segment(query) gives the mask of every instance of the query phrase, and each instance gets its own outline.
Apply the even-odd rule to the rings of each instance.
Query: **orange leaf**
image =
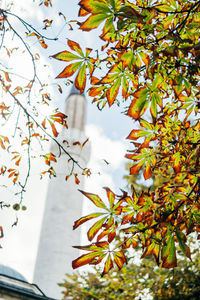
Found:
[[[44,119],[42,123],[41,123],[44,129],[46,129],[46,119]]]
[[[71,49],[72,50],[79,53],[82,57],[83,55],[83,54],[82,50],[80,46],[77,42],[71,41],[73,40],[68,39],[68,45]]]
[[[75,179],[75,183],[78,185],[80,182],[80,181],[77,176],[77,174],[74,174]]]
[[[10,80],[8,73],[4,71],[5,77],[7,82],[11,82],[11,78]]]
[[[72,262],[72,268],[75,269],[84,265],[91,263],[94,259],[94,258],[98,256],[98,253],[96,252],[92,252],[90,253],[81,255],[81,256],[73,261]]]
[[[81,65],[81,62],[77,62],[73,63],[64,68],[63,71],[55,78],[65,78],[70,77],[78,70]]]
[[[54,124],[50,121],[49,122],[51,126],[54,137],[57,137],[59,133],[58,133]]]
[[[122,250],[120,251],[115,251],[114,254],[114,260],[120,270],[123,266],[125,262],[126,264],[126,259],[124,254]]]
[[[143,166],[139,164],[141,163],[138,163],[136,164],[132,167],[130,169],[130,174],[134,175],[137,174],[138,174],[142,167]]]
[[[102,276],[108,273],[110,269],[114,268],[113,267],[113,262],[111,258],[111,255],[109,254],[105,263],[104,268],[102,275]]]
[[[147,164],[146,169],[145,167],[143,174],[144,172],[144,176],[145,180],[149,179],[151,177],[152,173],[151,172],[151,168],[150,164]]]
[[[104,213],[92,213],[92,214],[82,217],[78,220],[74,222],[73,229],[73,230],[80,226],[82,224],[88,221],[94,219],[92,218],[96,218],[100,216],[104,215]]]
[[[75,85],[78,90],[80,90],[81,93],[83,93],[85,88],[86,82],[86,66],[84,63],[80,69],[76,77],[75,81]]]

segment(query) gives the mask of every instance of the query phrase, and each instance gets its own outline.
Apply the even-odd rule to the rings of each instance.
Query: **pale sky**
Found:
[[[86,180],[85,187],[85,191],[96,193],[106,197],[102,187],[109,186],[114,192],[119,193],[119,188],[125,188],[127,182],[122,179],[125,171],[125,161],[124,156],[126,151],[127,145],[125,138],[129,133],[131,129],[132,121],[120,113],[119,107],[106,108],[102,112],[98,111],[95,105],[90,103],[90,99],[88,99],[87,112],[87,120],[86,133],[91,143],[92,152],[89,164],[94,174],[90,178]],[[11,209],[0,211],[1,224],[4,228],[5,237],[1,240],[2,249],[0,249],[0,263],[13,267],[23,275],[27,280],[32,281],[33,272],[44,205],[47,183],[45,179],[41,180],[39,175],[41,171],[40,162],[36,161],[32,166],[32,173],[24,200],[24,204],[28,207],[26,211],[17,213],[19,221],[17,226],[11,227],[16,217],[16,212]],[[49,56],[66,49],[66,44],[67,38],[74,40],[85,46],[93,48],[97,46],[99,42],[95,37],[95,32],[91,34],[75,31],[70,31],[63,28],[61,33],[59,42],[55,43],[50,43],[48,50],[42,50],[34,40],[32,47],[38,48],[41,57],[40,64],[42,80],[62,84],[62,82],[54,80],[55,76],[64,68],[65,64],[49,58]],[[66,16],[67,20],[75,19],[78,12],[77,0],[55,1],[55,6],[52,8],[41,8],[31,0],[15,0],[15,12],[25,19],[39,28],[38,22],[47,17],[46,12],[51,20],[59,10]],[[17,61],[10,60],[7,64],[20,71],[20,74],[26,77],[27,71],[31,67],[27,57],[23,56],[18,57]],[[53,106],[63,108],[63,104],[70,90],[63,85],[63,95],[56,92],[53,101]],[[7,182],[0,182],[9,187],[2,187],[1,196],[11,201],[13,185],[11,181]],[[57,25],[49,30],[49,35],[56,36],[60,29],[59,25],[63,23],[61,17],[57,19]],[[88,206],[86,202],[84,205],[84,214],[88,210]],[[3,127],[3,132],[10,132],[10,128]],[[10,1],[2,0],[1,7]],[[108,166],[104,161],[104,159],[110,163]],[[20,85],[20,79],[16,79],[16,85],[18,81]],[[56,90],[50,88],[51,92]]]

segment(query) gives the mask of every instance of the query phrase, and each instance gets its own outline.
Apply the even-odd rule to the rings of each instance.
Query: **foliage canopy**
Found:
[[[199,251],[194,251],[197,253],[193,253],[193,262],[189,261],[185,258],[180,259],[179,267],[169,270],[156,267],[153,261],[150,257],[144,259],[139,266],[131,261],[119,271],[112,270],[103,277],[100,277],[99,270],[95,268],[95,273],[91,272],[79,274],[67,275],[63,283],[58,285],[63,286],[64,290],[63,292],[64,296],[63,299],[67,299],[70,297],[79,300],[103,299],[107,300],[116,299],[126,300],[133,299],[145,299],[164,300],[187,299],[194,300],[198,298],[200,290],[199,285],[200,274],[199,263]],[[137,254],[137,250],[134,250],[134,254]]]
[[[139,243],[143,250],[142,258],[152,254],[155,258],[157,264],[164,268],[173,268],[177,266],[176,248],[178,244],[184,255],[191,259],[190,249],[186,243],[188,233],[200,231],[199,197],[200,185],[199,173],[200,141],[199,103],[200,93],[199,81],[200,45],[199,37],[200,5],[199,1],[172,0],[168,1],[162,0],[157,1],[145,0],[130,1],[126,0],[80,0],[79,16],[84,18],[84,22],[79,22],[80,29],[84,31],[90,31],[100,26],[102,30],[100,37],[103,41],[101,56],[91,49],[82,50],[76,42],[68,41],[69,50],[54,54],[54,58],[68,63],[64,70],[57,76],[61,78],[69,77],[76,73],[75,85],[83,93],[87,79],[90,85],[89,94],[100,109],[107,105],[111,106],[120,101],[125,108],[125,112],[133,121],[133,129],[127,137],[132,142],[132,149],[126,154],[127,158],[133,161],[130,171],[133,175],[142,171],[145,181],[158,173],[162,177],[160,184],[155,190],[144,191],[138,194],[134,190],[131,196],[124,192],[120,195],[114,194],[109,188],[105,188],[108,201],[108,206],[99,196],[81,191],[100,211],[81,218],[74,223],[74,229],[87,221],[98,218],[88,231],[88,238],[92,243],[86,246],[75,246],[87,252],[72,262],[73,269],[83,265],[104,263],[104,269],[102,274],[106,274],[116,264],[120,270],[127,261],[128,257],[127,247],[136,247]]]

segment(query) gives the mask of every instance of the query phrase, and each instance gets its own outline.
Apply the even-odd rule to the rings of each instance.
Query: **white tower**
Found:
[[[57,299],[61,299],[61,288],[56,284],[63,281],[65,273],[72,273],[71,261],[78,257],[78,251],[71,247],[74,245],[80,245],[80,232],[72,230],[74,221],[81,217],[83,201],[82,195],[76,188],[83,189],[83,177],[78,187],[75,183],[75,179],[73,175],[66,182],[65,177],[70,173],[72,166],[72,162],[68,162],[69,157],[62,153],[56,164],[55,169],[57,176],[49,181],[46,201],[40,237],[38,252],[35,266],[34,281],[47,296]],[[82,144],[86,139],[84,132],[86,101],[85,97],[73,86],[66,102],[66,108],[65,113],[67,116],[68,129],[64,128],[58,136],[58,140],[78,163],[85,168],[89,159],[90,153],[90,146],[88,142],[81,150],[80,145],[72,145],[78,141]],[[54,143],[51,148],[51,152],[55,154],[59,153],[58,146]],[[80,172],[75,164],[73,173]]]

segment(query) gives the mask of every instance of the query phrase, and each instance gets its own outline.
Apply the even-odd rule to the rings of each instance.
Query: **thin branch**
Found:
[[[30,152],[31,137],[30,126],[30,117],[31,116],[27,115],[28,127],[28,147],[27,151],[28,167],[27,174],[20,194],[21,194],[20,204],[22,203],[23,199],[23,193],[25,192],[25,188],[27,184],[28,180],[30,176],[31,165]]]
[[[31,25],[18,16],[8,11],[4,11],[4,13],[7,13],[5,14],[13,16],[15,17],[24,25],[26,29],[30,32],[30,31],[29,27],[30,28],[37,34],[42,38],[48,40],[57,41],[58,39],[58,37],[53,38],[49,38],[43,35],[39,32]]]
[[[22,109],[27,116],[29,116],[29,117],[37,126],[38,127],[52,140],[58,145],[59,149],[61,149],[69,158],[72,162],[73,164],[72,168],[73,167],[75,163],[81,170],[85,170],[84,169],[71,155],[57,140],[42,127],[37,121],[27,110],[19,100],[14,96],[10,90],[7,91],[9,94],[14,100]],[[2,79],[0,79],[0,81],[5,88],[5,84],[4,84]]]
[[[33,55],[28,46],[25,42],[24,40],[19,34],[12,26],[10,22],[8,20],[5,15],[3,14],[5,16],[6,20],[6,21],[12,30],[21,41],[25,47],[31,57],[32,62],[33,66],[33,77],[31,81],[32,81],[32,85],[29,90],[28,95],[28,104],[30,104],[30,96],[33,85],[33,82],[34,84],[36,77],[37,79],[41,86],[42,86],[42,84],[39,79],[37,75],[36,70],[35,60]]]
[[[5,32],[6,32],[4,24],[3,25],[3,30],[1,42],[0,46],[0,50],[2,48],[5,36]]]

